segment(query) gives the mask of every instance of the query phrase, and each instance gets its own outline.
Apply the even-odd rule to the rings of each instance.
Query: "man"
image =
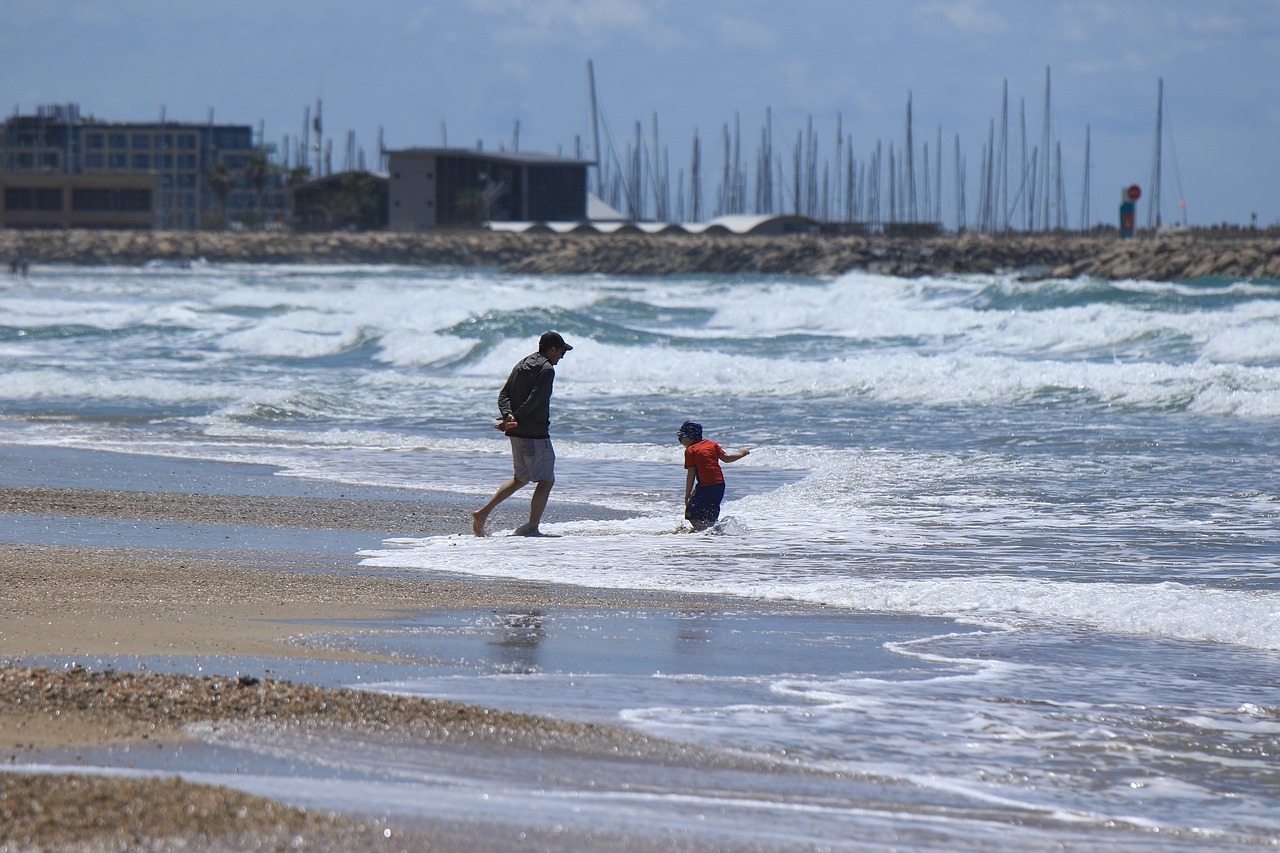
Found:
[[[514,467],[513,477],[501,485],[485,505],[473,512],[473,531],[476,536],[484,536],[485,522],[494,508],[529,482],[536,483],[530,506],[528,523],[516,529],[513,535],[540,536],[539,524],[554,482],[554,452],[549,435],[549,404],[555,376],[554,367],[572,347],[557,332],[549,331],[540,336],[538,351],[519,362],[512,370],[498,397],[500,419],[493,427],[507,435],[511,443]]]

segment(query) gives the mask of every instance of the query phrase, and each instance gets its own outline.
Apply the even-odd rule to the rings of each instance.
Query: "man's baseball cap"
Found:
[[[539,351],[544,352],[551,346],[566,352],[574,348],[567,343],[559,333],[554,331],[548,331],[541,335],[539,342]]]

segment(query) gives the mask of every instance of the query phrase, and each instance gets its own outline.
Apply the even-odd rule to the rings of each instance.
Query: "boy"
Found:
[[[703,438],[702,425],[687,420],[678,430],[677,437],[685,449],[684,467],[688,470],[685,491],[686,519],[690,521],[695,532],[707,529],[717,521],[725,489],[724,477],[719,463],[736,461],[748,455],[750,451],[745,449],[729,454],[716,442]]]

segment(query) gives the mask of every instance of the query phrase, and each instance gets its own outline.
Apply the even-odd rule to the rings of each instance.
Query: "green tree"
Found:
[[[342,174],[337,187],[326,196],[323,202],[316,206],[325,214],[330,228],[367,230],[380,225],[380,203],[375,179],[369,172],[353,171]]]
[[[264,198],[266,185],[270,177],[275,174],[278,170],[269,160],[263,150],[259,149],[248,158],[243,168],[243,173],[253,187],[256,195],[259,226],[266,221]]]
[[[290,208],[290,222],[296,226],[298,217],[296,206],[296,195],[292,190],[308,181],[311,176],[310,167],[304,164],[299,164],[289,169],[285,174],[284,180],[286,186],[290,191],[287,195]]]
[[[466,189],[459,192],[455,202],[455,206],[459,219],[463,219],[473,226],[479,226],[486,209],[486,200],[483,192],[478,189]]]
[[[298,165],[289,169],[285,176],[285,182],[287,186],[294,187],[307,182],[311,176],[311,170],[309,166],[303,165]]]
[[[222,229],[226,227],[226,206],[228,197],[235,183],[235,177],[226,163],[219,162],[207,169],[205,176],[206,182],[218,201],[221,224]]]

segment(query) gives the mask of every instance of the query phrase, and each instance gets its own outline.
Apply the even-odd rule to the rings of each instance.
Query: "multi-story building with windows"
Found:
[[[250,125],[174,122],[116,122],[81,116],[78,106],[71,104],[40,108],[34,115],[14,115],[5,121],[0,133],[0,227],[150,227],[160,229],[196,229],[211,219],[220,223],[223,205],[206,178],[211,168],[223,163],[234,181],[226,200],[227,220],[283,221],[288,202],[280,175],[270,174],[260,192],[244,169],[254,157],[268,154],[263,145],[256,145]]]

